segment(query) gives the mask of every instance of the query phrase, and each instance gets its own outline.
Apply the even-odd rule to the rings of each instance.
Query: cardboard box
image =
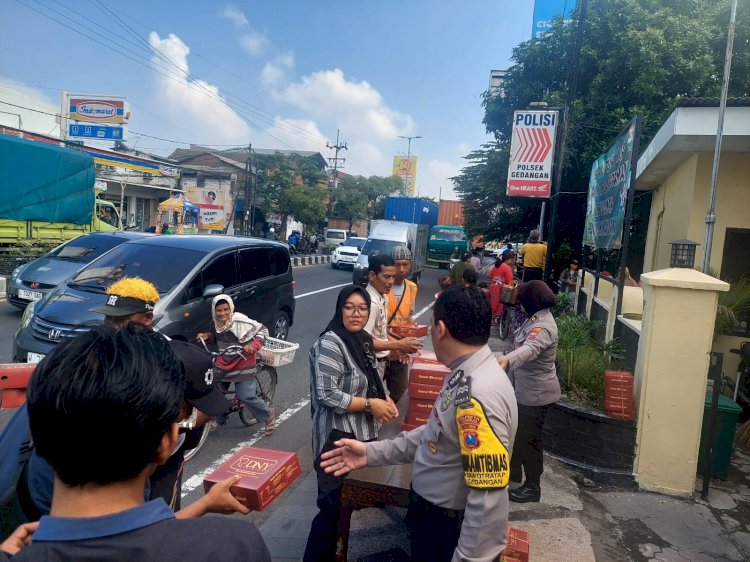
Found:
[[[409,387],[409,396],[410,400],[426,400],[434,402],[440,396],[441,387],[437,387],[436,385],[422,384],[412,380]]]
[[[447,373],[442,373],[435,371],[428,371],[416,369],[411,369],[409,377],[410,382],[422,385],[428,385],[434,387],[439,391],[442,387]]]
[[[417,427],[425,424],[429,421],[430,413],[428,413],[417,411],[412,411],[410,410],[407,414],[403,424]]]
[[[235,474],[242,476],[241,480],[230,489],[231,493],[238,498],[240,502],[254,510],[259,511],[266,507],[302,473],[296,453],[284,452],[252,447],[243,447],[203,480],[205,493],[214,485]]]
[[[410,399],[407,414],[411,412],[420,412],[424,414],[429,415],[432,411],[434,407],[435,401],[427,399],[426,400],[414,399]]]
[[[414,356],[414,361],[420,361],[430,363],[438,364],[442,365],[438,360],[434,351],[426,350],[421,348]]]
[[[509,527],[508,526],[506,536],[506,547],[500,554],[499,562],[529,562],[529,539],[528,532]]]
[[[388,327],[393,333],[399,337],[414,337],[416,338],[428,336],[428,326],[422,325],[392,325]]]

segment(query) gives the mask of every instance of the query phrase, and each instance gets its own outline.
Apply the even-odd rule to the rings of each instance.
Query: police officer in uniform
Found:
[[[451,368],[427,424],[389,440],[364,443],[346,438],[335,442],[337,448],[322,455],[321,467],[338,476],[361,467],[413,463],[412,489],[407,519],[411,532],[411,559],[415,561],[495,561],[504,547],[509,507],[507,486],[510,472],[510,454],[516,431],[517,408],[512,386],[487,345],[490,331],[491,313],[488,299],[475,288],[451,287],[441,293],[434,306],[431,336],[435,353],[440,361]]]
[[[536,280],[519,285],[519,300],[529,317],[515,334],[515,350],[498,358],[501,367],[509,374],[514,385],[518,408],[518,431],[515,437],[510,479],[519,484],[522,480],[522,470],[525,475],[524,485],[509,492],[510,500],[518,503],[539,502],[541,497],[540,481],[543,470],[543,454],[542,431],[549,406],[560,398],[561,392],[555,366],[555,359],[558,340],[557,326],[551,308],[556,302],[555,295],[544,281]]]

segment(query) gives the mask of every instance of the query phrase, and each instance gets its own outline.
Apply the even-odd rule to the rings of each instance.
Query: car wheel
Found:
[[[336,269],[338,268],[336,263],[332,261],[331,264],[332,269]]]
[[[272,337],[283,340],[287,340],[290,324],[289,317],[287,313],[283,311],[279,311],[273,325],[272,333]]]

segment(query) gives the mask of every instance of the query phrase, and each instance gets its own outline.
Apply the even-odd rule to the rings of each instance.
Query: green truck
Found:
[[[470,247],[470,243],[462,226],[446,225],[436,225],[431,228],[428,242],[427,257],[427,266],[435,268],[446,268],[450,267],[450,258],[457,246],[461,252],[469,251]]]
[[[121,230],[120,218],[116,208],[111,202],[99,199],[95,183],[95,165],[92,157],[83,152],[43,142],[28,140],[0,134],[0,191],[3,196],[0,200],[0,248],[46,245],[63,242],[92,231],[110,231]]]

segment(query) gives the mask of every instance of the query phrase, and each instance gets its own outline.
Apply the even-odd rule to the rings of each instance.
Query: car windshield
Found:
[[[202,252],[188,249],[156,246],[145,246],[130,243],[122,245],[80,271],[70,282],[70,286],[94,292],[102,292],[113,282],[124,277],[139,277],[153,283],[161,295],[165,294],[185,278],[195,265],[206,255]]]
[[[326,235],[327,238],[332,239],[342,239],[342,241],[345,237],[345,233],[342,231],[328,231]]]
[[[453,242],[464,241],[466,240],[465,234],[462,230],[444,229],[436,229],[432,231],[431,238],[437,240],[441,240]]]
[[[404,242],[376,239],[367,239],[361,251],[362,254],[369,256],[373,256],[381,254],[390,255],[393,248],[397,246],[403,246]]]
[[[356,249],[361,250],[366,240],[367,239],[350,239],[345,242],[344,246],[353,247],[358,248]]]
[[[126,241],[125,239],[114,236],[87,236],[83,235],[73,240],[56,248],[47,254],[48,257],[85,263],[92,261],[106,252]]]

